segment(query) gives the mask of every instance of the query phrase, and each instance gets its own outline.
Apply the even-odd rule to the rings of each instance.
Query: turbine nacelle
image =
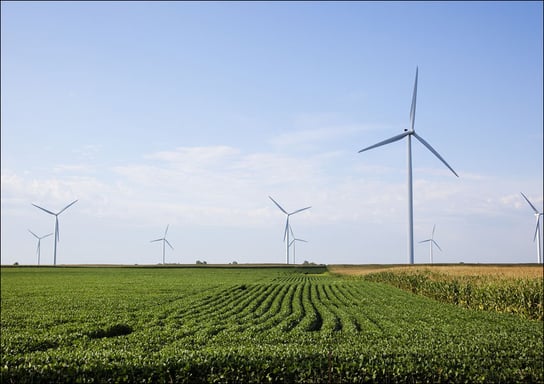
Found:
[[[49,214],[55,216],[55,230],[54,235],[55,233],[54,250],[54,265],[56,265],[56,257],[57,243],[60,242],[59,227],[59,221],[58,216],[64,212],[67,209],[78,201],[79,200],[75,200],[56,213],[37,205],[32,203],[32,205]]]
[[[289,220],[290,216],[300,212],[308,209],[312,207],[310,206],[299,209],[289,213],[278,203],[270,196],[269,197],[275,204],[286,216],[286,222],[283,241],[285,242],[285,240],[288,235],[288,233],[290,229]]]
[[[433,264],[433,243],[441,252],[442,250],[438,244],[434,239],[434,236],[436,225],[433,225],[433,228],[431,238],[424,240],[423,240],[418,243],[424,243],[429,242],[430,250],[430,263]]]
[[[292,212],[287,211],[277,202],[270,196],[268,196],[273,203],[286,215],[286,222],[284,232],[283,241],[286,242],[286,261],[288,265],[289,263],[289,248],[291,244],[289,240],[289,231],[293,232],[290,228],[289,222],[290,216],[308,209],[312,207],[310,206],[296,210]]]
[[[293,261],[294,265],[296,263],[295,259],[296,255],[296,242],[298,241],[305,242],[307,243],[308,241],[298,238],[295,236],[291,226],[289,226],[289,231],[293,239],[289,242],[288,246],[291,247],[292,245],[293,249]]]
[[[543,216],[543,212],[539,212],[536,208],[525,195],[521,192],[520,192],[523,197],[532,209],[534,213],[536,220],[535,230],[533,238],[533,242],[536,241],[537,243],[537,261],[538,263],[542,263],[542,251],[540,241],[540,217]]]
[[[165,230],[163,238],[159,238],[154,240],[149,241],[152,242],[157,242],[162,241],[163,243],[163,258],[162,260],[164,265],[165,263],[165,244],[169,244],[168,245],[173,251],[174,249],[173,247],[166,238],[167,233],[169,228],[169,226],[168,224]]]
[[[416,72],[410,112],[410,126],[401,133],[392,137],[360,150],[359,153],[388,144],[398,141],[408,136],[407,144],[408,142],[408,257],[410,265],[414,263],[413,217],[412,168],[411,141],[411,136],[413,136],[441,161],[455,176],[460,177],[445,160],[431,145],[415,132],[415,121],[417,94],[418,74],[418,69],[416,66]]]
[[[29,229],[27,230],[38,240],[37,243],[37,248],[36,252],[38,259],[38,265],[40,265],[41,243],[41,240],[49,236],[53,235],[53,233],[50,233],[41,237],[37,235]]]

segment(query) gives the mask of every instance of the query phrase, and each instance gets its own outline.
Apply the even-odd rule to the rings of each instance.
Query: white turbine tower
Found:
[[[536,241],[537,245],[537,261],[539,264],[542,263],[542,251],[541,247],[540,230],[540,219],[543,215],[543,213],[538,211],[535,207],[524,194],[520,192],[521,194],[533,210],[536,218],[536,224],[534,237],[533,241],[537,240]]]
[[[169,246],[172,250],[174,249],[171,244],[170,244],[166,238],[167,233],[169,226],[170,225],[167,225],[163,238],[152,240],[149,242],[156,242],[161,241],[163,242],[162,263],[164,266],[165,262],[165,244],[168,244]]]
[[[417,91],[418,69],[416,66],[416,73],[410,115],[410,129],[405,129],[403,133],[390,138],[373,145],[360,150],[359,153],[397,141],[407,137],[407,154],[408,190],[408,260],[410,264],[414,264],[414,251],[413,228],[413,200],[412,165],[411,142],[411,137],[414,136],[419,141],[441,161],[450,169],[453,174],[459,177],[457,173],[452,168],[433,147],[414,131],[415,119]]]
[[[57,213],[48,210],[37,205],[33,204],[32,205],[51,215],[55,216],[55,230],[54,235],[55,233],[54,250],[54,265],[56,265],[57,244],[60,240],[59,233],[59,223],[58,216],[62,213],[68,208],[77,202],[79,200],[76,200],[66,206],[61,210]]]
[[[296,238],[292,230],[291,226],[289,226],[289,229],[291,234],[293,238],[290,243],[289,246],[293,245],[293,264],[296,264],[296,259],[295,261],[296,253],[296,241],[309,242],[303,239],[297,238]]]
[[[430,239],[428,239],[418,242],[421,243],[429,242],[430,246],[430,263],[433,264],[433,244],[441,251],[442,251],[440,247],[436,241],[434,239],[435,227],[437,226],[433,225],[432,235]]]
[[[41,249],[40,251],[41,245],[41,241],[42,239],[47,237],[53,235],[53,233],[50,233],[41,237],[37,235],[29,229],[27,230],[38,240],[37,245],[37,255],[38,265],[40,265],[40,257]]]
[[[290,216],[300,212],[308,209],[312,207],[311,206],[300,209],[297,210],[290,213],[289,213],[278,204],[273,198],[269,196],[269,197],[275,204],[286,216],[286,223],[284,233],[284,242],[286,242],[286,263],[289,264],[289,249],[290,245],[289,236],[289,220]]]

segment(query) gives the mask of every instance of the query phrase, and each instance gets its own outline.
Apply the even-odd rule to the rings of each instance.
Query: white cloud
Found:
[[[289,149],[299,151],[316,150],[321,145],[326,144],[330,149],[333,142],[337,142],[344,141],[363,132],[373,130],[382,129],[386,126],[377,124],[365,124],[344,122],[335,114],[321,113],[323,114],[303,114],[296,116],[291,124],[291,129],[271,139],[270,142],[274,147],[283,150]]]
[[[111,181],[99,178],[97,174],[74,177],[71,168],[60,167],[52,174],[41,177],[33,177],[8,170],[2,170],[2,196],[3,206],[26,201],[60,206],[75,198],[86,201],[88,215],[116,217],[122,219],[165,216],[176,217],[185,222],[254,225],[269,218],[273,208],[267,200],[267,195],[273,195],[290,209],[294,209],[299,205],[311,205],[315,207],[309,217],[309,222],[319,223],[362,220],[397,220],[399,216],[405,215],[407,193],[403,175],[393,168],[361,165],[352,162],[344,169],[338,164],[346,160],[346,153],[326,153],[309,156],[298,156],[279,153],[244,153],[238,149],[226,146],[180,147],[172,151],[162,151],[145,155],[142,162],[104,169]],[[414,200],[417,214],[429,213],[456,215],[466,214],[498,216],[508,209],[521,209],[523,201],[517,197],[517,192],[507,191],[509,183],[469,174],[459,179],[450,176],[446,171],[418,170],[419,177],[414,180]],[[387,174],[394,175],[393,180],[382,179]],[[362,177],[349,175],[350,170]],[[82,166],[82,174],[88,168]]]
[[[102,151],[102,145],[88,144],[80,148],[78,148],[71,151],[76,154],[81,161],[92,161],[96,160],[97,155]]]
[[[352,135],[368,129],[364,126],[358,125],[353,125],[329,125],[325,127],[320,127],[298,130],[291,132],[281,134],[271,140],[272,144],[281,147],[315,144],[337,139]]]
[[[164,162],[182,165],[188,164],[193,167],[220,163],[239,154],[241,151],[228,146],[202,146],[200,147],[179,147],[172,151],[162,151],[144,156],[144,158],[160,160]]]
[[[59,173],[69,172],[84,173],[89,173],[94,171],[95,167],[88,164],[60,164],[62,165],[55,166],[53,169],[54,172]]]

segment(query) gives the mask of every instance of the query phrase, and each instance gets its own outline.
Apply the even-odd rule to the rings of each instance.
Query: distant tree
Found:
[[[208,264],[206,263],[208,262],[204,261],[197,260],[196,263],[198,265],[203,265]]]
[[[234,261],[229,264],[236,265],[239,263],[237,261]]]
[[[20,264],[17,262],[18,261],[14,262],[14,264],[12,265],[17,266]]]

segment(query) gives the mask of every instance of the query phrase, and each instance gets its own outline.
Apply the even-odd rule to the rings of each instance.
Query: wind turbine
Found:
[[[162,241],[163,243],[163,250],[162,255],[163,253],[162,261],[163,266],[165,263],[165,244],[168,244],[169,246],[172,250],[174,249],[171,244],[170,244],[166,238],[167,233],[169,226],[170,225],[167,225],[163,238],[152,240],[149,242],[155,242]]]
[[[418,242],[421,243],[429,242],[430,246],[430,263],[433,264],[433,244],[441,251],[442,251],[438,244],[437,243],[434,239],[435,227],[437,226],[433,225],[432,235],[430,239],[428,239]]]
[[[27,230],[38,240],[37,245],[37,249],[38,265],[40,265],[40,255],[41,241],[42,239],[47,237],[53,235],[53,233],[50,233],[41,237],[37,235],[29,229]]]
[[[51,215],[55,216],[55,228],[54,255],[54,265],[56,265],[57,244],[60,240],[59,233],[59,223],[58,216],[62,213],[68,208],[77,202],[79,200],[76,200],[66,206],[61,210],[57,213],[55,213],[46,209],[35,204],[31,204],[34,206]]]
[[[296,241],[309,242],[303,239],[296,238],[294,234],[290,225],[289,224],[289,229],[291,234],[293,238],[289,244],[289,246],[293,245],[293,264],[296,264],[295,258],[296,254]]]
[[[359,153],[397,141],[407,137],[407,154],[408,190],[408,260],[410,264],[414,264],[414,251],[413,228],[413,194],[412,171],[411,137],[413,136],[419,141],[441,161],[448,167],[455,176],[460,177],[452,168],[432,146],[414,131],[417,93],[418,69],[416,66],[416,71],[410,115],[410,128],[403,131],[405,132],[360,150]]]
[[[311,206],[300,209],[297,210],[290,213],[289,213],[283,208],[270,196],[269,197],[275,204],[286,216],[286,222],[284,234],[284,242],[286,242],[286,261],[288,265],[289,263],[289,249],[290,245],[289,236],[289,220],[290,216],[300,212],[308,209],[312,207]]]
[[[534,214],[536,218],[536,225],[534,237],[533,241],[535,241],[536,239],[537,245],[537,261],[539,264],[542,263],[542,251],[540,241],[540,217],[543,216],[543,213],[538,211],[535,207],[528,199],[524,194],[520,192],[521,194],[534,211]]]

